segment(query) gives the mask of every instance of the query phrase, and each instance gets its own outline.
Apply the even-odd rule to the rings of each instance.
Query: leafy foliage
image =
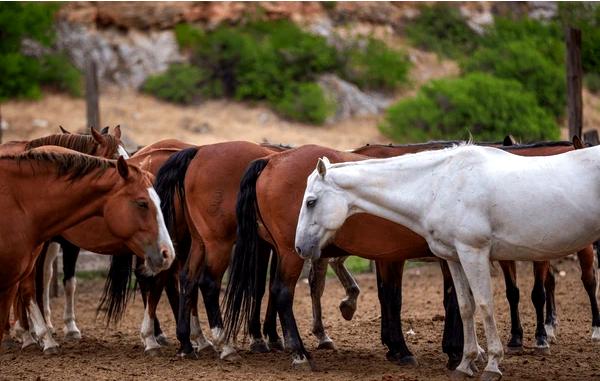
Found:
[[[192,102],[195,98],[201,94],[200,90],[200,86],[206,78],[205,73],[200,69],[193,66],[181,64],[175,64],[170,66],[166,72],[161,74],[149,77],[142,87],[142,90],[164,100],[175,103],[188,104]]]
[[[332,101],[327,98],[318,84],[312,83],[301,83],[293,87],[285,90],[283,96],[275,105],[276,109],[283,115],[291,119],[306,122],[311,122],[319,124],[323,123],[332,112],[335,106]]]

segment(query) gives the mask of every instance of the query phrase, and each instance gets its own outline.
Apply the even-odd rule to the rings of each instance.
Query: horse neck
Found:
[[[100,175],[94,171],[80,178],[70,181],[65,178],[56,178],[56,172],[43,170],[36,170],[33,176],[23,176],[22,173],[16,176],[15,187],[15,196],[17,203],[26,213],[37,233],[36,237],[41,237],[46,240],[79,223],[95,215],[102,215],[104,204],[111,193],[116,192],[122,183],[116,169],[108,168]],[[43,197],[40,197],[40,190],[43,190]]]
[[[425,233],[421,222],[432,199],[430,176],[423,176],[432,172],[445,159],[446,155],[439,155],[444,151],[438,151],[437,155],[424,154],[416,155],[410,155],[388,159],[379,159],[348,163],[328,171],[328,176],[332,176],[333,182],[349,194],[351,214],[362,212],[375,215],[402,225],[420,234]]]

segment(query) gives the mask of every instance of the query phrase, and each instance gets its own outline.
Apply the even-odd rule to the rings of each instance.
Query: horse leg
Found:
[[[157,356],[160,352],[160,346],[155,337],[155,330],[156,308],[160,299],[162,290],[159,292],[149,292],[144,312],[144,316],[140,331],[140,337],[144,346],[144,354],[151,356]]]
[[[19,289],[19,297],[20,295],[22,305],[26,307],[30,319],[35,333],[38,339],[42,342],[42,346],[44,354],[53,355],[59,353],[58,345],[54,340],[46,324],[35,298],[35,266],[30,273],[20,282]]]
[[[488,349],[488,361],[483,373],[480,378],[487,381],[500,379],[502,375],[499,369],[499,365],[503,357],[503,347],[498,334],[494,314],[493,293],[492,289],[490,269],[489,248],[482,249],[460,244],[456,247],[462,269],[472,293],[474,301],[482,313],[484,322],[484,327]],[[474,329],[467,331],[465,328],[465,335],[473,335],[474,340],[468,340],[471,346],[467,349],[467,340],[465,340],[465,351],[470,351],[475,350],[479,356],[479,345],[472,346],[476,341]],[[470,357],[474,354],[469,353]]]
[[[17,291],[19,287],[18,283],[0,292],[0,344],[3,338],[5,327],[9,326],[9,322],[11,306],[16,297]]]
[[[177,337],[180,343],[180,347],[178,351],[178,356],[182,357],[195,356],[194,352],[194,348],[190,339],[191,329],[196,328],[196,326],[192,327],[190,323],[197,323],[190,320],[191,310],[196,307],[197,299],[198,278],[204,261],[204,246],[201,241],[195,240],[191,244],[189,254],[183,268],[180,272],[179,280],[180,284],[180,297],[177,324]],[[196,325],[199,329],[199,324]]]
[[[80,248],[65,240],[61,240],[61,244],[63,252],[63,283],[65,294],[65,302],[63,320],[64,318],[64,326],[63,331],[65,336],[65,340],[81,340],[81,333],[76,324],[75,311],[75,294],[77,283],[75,271]]]
[[[280,252],[279,264],[277,273],[271,287],[271,292],[277,307],[277,311],[282,325],[286,349],[290,349],[292,356],[292,367],[299,369],[313,369],[312,360],[310,354],[306,351],[299,333],[295,317],[293,311],[293,302],[296,283],[299,278],[303,265],[303,261],[292,251],[287,251],[282,254]]]
[[[13,308],[15,317],[14,332],[17,339],[21,341],[21,349],[24,350],[33,346],[37,346],[37,342],[34,338],[31,331],[32,324],[30,324],[30,319],[27,313],[27,309],[22,300],[20,294],[21,288],[20,284],[17,288],[17,294],[14,300]]]
[[[444,328],[442,343],[443,352],[447,354],[448,358],[447,367],[450,370],[454,370],[461,361],[462,357],[464,341],[463,328],[463,324],[460,315],[459,305],[453,281],[446,261],[440,259],[440,265],[444,281],[444,295],[443,302],[445,311]]]
[[[219,304],[219,300],[222,278],[229,264],[229,260],[231,253],[232,245],[225,241],[206,238],[204,240],[206,251],[206,262],[200,278],[199,284],[203,297],[209,324],[213,338],[213,343],[220,351],[220,359],[235,362],[241,359],[234,347],[228,341],[224,340],[223,333],[223,322]]]
[[[271,246],[266,242],[261,240],[259,244],[259,254],[257,266],[256,293],[256,302],[250,316],[249,325],[249,331],[252,341],[250,348],[253,353],[265,353],[270,351],[269,347],[262,337],[260,319],[262,300],[265,292],[266,282],[266,278],[271,250]]]
[[[417,361],[408,348],[403,335],[401,320],[402,290],[402,282],[404,261],[392,262],[376,261],[378,294],[381,308],[381,336],[383,344],[387,346],[388,350],[386,357],[388,360],[398,365],[417,365]]]
[[[596,296],[597,288],[596,271],[594,267],[594,254],[591,246],[590,246],[578,252],[578,255],[582,274],[581,278],[589,298],[592,312],[592,341],[600,341],[600,316]]]
[[[166,292],[167,296],[175,321],[177,321],[177,316],[179,305],[179,291],[177,287],[177,271],[175,267],[172,268],[158,275],[159,280],[158,280]],[[155,336],[157,341],[161,346],[165,346],[169,345],[169,341],[166,335],[161,330],[158,316],[155,321]]]
[[[339,306],[340,311],[344,319],[349,321],[352,319],[357,307],[357,299],[360,293],[360,289],[352,275],[345,266],[344,263],[348,256],[344,256],[331,259],[329,263],[334,272],[340,281],[346,292],[346,297],[341,302]]]
[[[544,286],[546,294],[546,309],[545,328],[548,340],[551,343],[556,343],[557,327],[558,323],[557,318],[555,298],[555,276],[553,271],[551,267],[549,266],[546,279],[544,283]]]
[[[333,342],[326,333],[323,325],[322,316],[321,299],[324,291],[327,268],[329,260],[326,258],[322,258],[315,260],[311,260],[311,264],[309,276],[309,281],[312,304],[313,322],[312,333],[319,340],[318,349],[328,349],[332,350],[336,348]]]
[[[544,306],[546,299],[544,285],[549,269],[549,263],[546,261],[536,261],[533,263],[534,271],[534,286],[531,295],[531,299],[534,305],[536,313],[536,328],[535,337],[536,341],[535,348],[535,352],[542,354],[549,354],[549,345],[546,332],[544,325]]]
[[[51,333],[54,333],[54,328],[51,319],[50,291],[53,274],[53,264],[57,257],[59,248],[58,243],[53,242],[48,245],[44,258],[43,271],[43,284],[39,286],[42,288],[43,306],[44,319]]]
[[[271,351],[284,351],[284,345],[277,331],[277,306],[271,291],[269,293],[263,328],[263,335],[268,338],[268,345]],[[278,256],[274,250],[271,255],[271,260],[269,278],[269,290],[273,290],[273,283],[276,277],[278,264]]]
[[[499,261],[501,267],[504,275],[506,290],[506,297],[509,303],[511,320],[511,337],[507,345],[507,349],[508,353],[518,354],[523,352],[523,329],[520,320],[519,307],[520,295],[520,291],[517,285],[516,261]]]
[[[191,296],[191,300],[192,306],[191,311],[190,334],[191,338],[194,348],[197,352],[210,351],[214,350],[213,343],[206,339],[204,335],[201,327],[199,322],[198,309],[198,288],[196,287]]]

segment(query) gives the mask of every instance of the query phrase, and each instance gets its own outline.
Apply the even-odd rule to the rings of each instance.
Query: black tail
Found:
[[[225,336],[228,340],[234,338],[243,324],[249,321],[253,309],[256,302],[256,295],[258,272],[258,251],[259,241],[257,219],[256,192],[256,182],[261,172],[268,163],[268,159],[258,159],[251,163],[242,178],[238,195],[236,208],[237,228],[237,239],[230,269],[230,274],[224,300],[224,322]]]
[[[186,173],[190,163],[193,159],[198,151],[198,147],[190,147],[172,155],[163,165],[159,170],[156,178],[154,187],[161,200],[161,208],[167,228],[173,235],[176,224],[175,217],[176,215],[174,202],[175,194],[177,191],[182,207],[185,195],[184,182]]]
[[[126,310],[127,304],[132,294],[135,289],[131,285],[132,261],[133,255],[116,255],[111,257],[111,264],[100,301],[97,310],[97,314],[102,313],[108,326],[111,322],[116,323],[121,320]]]

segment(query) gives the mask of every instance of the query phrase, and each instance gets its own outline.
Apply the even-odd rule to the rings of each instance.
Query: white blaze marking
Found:
[[[119,155],[123,156],[125,160],[126,159],[129,159],[130,157],[129,155],[122,145],[119,145],[118,147],[118,151]]]
[[[170,266],[174,259],[175,255],[174,256],[175,251],[167,229],[165,223],[163,215],[160,206],[160,199],[153,187],[147,189],[151,200],[152,200],[156,208],[157,212],[157,223],[159,230],[159,238],[158,243],[159,249],[166,246],[168,250],[168,257],[164,269],[166,269]]]

